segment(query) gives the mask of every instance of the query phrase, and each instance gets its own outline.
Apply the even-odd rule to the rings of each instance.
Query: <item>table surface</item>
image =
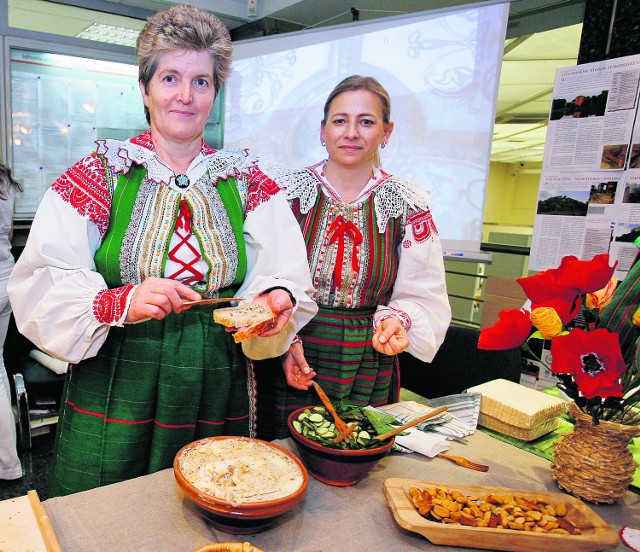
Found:
[[[418,479],[449,484],[497,486],[521,489],[559,491],[552,477],[548,461],[477,431],[464,443],[452,442],[448,452],[491,466],[487,473],[465,469],[441,458],[431,459],[422,455],[393,452],[380,461],[368,477],[353,487],[331,487],[311,478],[305,499],[269,528],[253,535],[233,535],[214,529],[193,509],[176,484],[172,469],[85,492],[43,501],[64,552],[109,551],[153,551],[190,552],[203,545],[218,542],[249,542],[267,552],[376,551],[445,550],[470,550],[466,548],[436,546],[420,535],[403,529],[396,523],[383,493],[384,480],[393,477]],[[629,493],[614,505],[588,505],[617,532],[624,526],[640,528],[640,495]],[[294,443],[289,439],[275,442],[295,452]],[[620,541],[615,550],[630,551]]]

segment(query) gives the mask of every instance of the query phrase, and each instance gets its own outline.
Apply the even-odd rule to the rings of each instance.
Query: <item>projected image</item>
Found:
[[[500,63],[502,56],[508,7],[502,4],[479,8],[384,20],[311,32],[291,34],[235,43],[232,73],[226,89],[224,146],[228,148],[249,148],[252,153],[296,167],[312,165],[326,158],[326,152],[320,143],[320,124],[324,101],[333,87],[345,77],[354,74],[374,76],[387,89],[392,99],[392,119],[396,126],[387,147],[381,152],[382,170],[420,182],[436,200],[431,209],[445,247],[473,250],[479,249]]]

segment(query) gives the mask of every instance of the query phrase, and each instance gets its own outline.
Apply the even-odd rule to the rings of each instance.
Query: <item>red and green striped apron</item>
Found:
[[[192,309],[178,315],[172,314],[163,319],[110,328],[108,338],[97,356],[71,367],[65,386],[53,462],[49,496],[64,495],[128,479],[170,467],[178,450],[187,443],[206,436],[225,435],[249,435],[253,422],[253,384],[241,349],[223,327],[213,322],[211,309]],[[96,265],[111,288],[125,284],[119,275],[121,245],[125,230],[132,222],[132,203],[136,200],[145,171],[134,169],[134,178],[128,175],[126,185],[130,189],[114,195],[109,232],[96,256]],[[235,185],[231,180],[219,181],[217,187],[228,186],[226,190],[237,206]],[[229,216],[234,230],[242,229],[242,217]],[[244,276],[245,258],[238,263],[242,271],[234,281],[241,281]],[[236,284],[220,292],[223,296],[234,292]]]
[[[298,199],[293,202],[292,208],[305,238],[311,273],[317,293],[319,312],[300,332],[307,361],[317,374],[316,379],[333,401],[346,399],[360,405],[381,405],[397,400],[399,392],[398,358],[378,353],[372,346],[373,315],[378,305],[387,303],[396,277],[399,260],[398,248],[403,236],[402,217],[389,219],[385,233],[378,232],[373,195],[357,206],[347,206],[328,197],[319,191],[315,206],[305,215],[300,212]],[[299,407],[320,402],[314,390],[298,391],[287,385],[279,362],[273,361],[255,365],[258,382],[258,436],[265,438],[282,438],[288,435],[286,420],[290,412]],[[336,220],[345,221],[347,235],[340,246],[340,236],[335,236]],[[336,262],[345,268],[337,275],[334,269]],[[354,257],[354,241],[359,243]]]

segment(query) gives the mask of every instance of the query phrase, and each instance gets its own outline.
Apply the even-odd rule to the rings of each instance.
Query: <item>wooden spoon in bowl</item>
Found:
[[[334,443],[345,438],[353,438],[354,435],[353,431],[355,427],[354,424],[348,424],[340,418],[327,395],[317,382],[314,379],[312,382],[315,389],[324,406],[334,419],[334,423],[339,434]]]
[[[447,410],[447,406],[442,406],[435,409],[404,424],[388,432],[381,435],[377,435],[375,438],[382,441],[396,435],[409,428],[425,421]]]

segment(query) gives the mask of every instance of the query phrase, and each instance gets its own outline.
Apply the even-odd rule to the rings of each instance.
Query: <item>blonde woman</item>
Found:
[[[386,172],[379,165],[379,150],[387,144],[394,130],[389,95],[375,78],[354,75],[340,82],[326,100],[319,138],[329,154],[327,159],[304,169],[291,169],[264,162],[265,170],[283,187],[303,234],[319,312],[301,331],[284,358],[284,376],[275,380],[275,405],[269,409],[275,413],[275,419],[261,407],[258,421],[264,437],[286,437],[286,417],[297,407],[317,402],[316,393],[310,387],[314,376],[332,400],[347,400],[362,405],[381,405],[398,400],[399,388],[397,354],[405,350],[423,361],[431,361],[442,342],[451,319],[440,239],[429,209],[430,196],[420,185]],[[260,371],[260,380],[268,383],[273,373]],[[268,400],[268,390],[258,401]]]

